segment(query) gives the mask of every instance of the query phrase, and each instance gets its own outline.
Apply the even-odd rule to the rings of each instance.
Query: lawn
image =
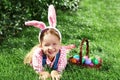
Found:
[[[79,52],[79,45],[82,39],[84,38],[88,38],[89,42],[90,50],[90,56],[93,55],[99,55],[102,59],[103,61],[102,66],[99,70],[86,68],[83,68],[79,66],[68,64],[68,65],[62,76],[61,80],[120,80],[120,73],[119,75],[120,67],[120,54],[119,50],[120,48],[120,31],[120,4],[119,6],[120,0],[81,0],[80,7],[77,12],[71,12],[61,11],[57,10],[57,28],[61,31],[63,40],[62,41],[63,45],[74,44],[77,46],[76,49],[72,50],[69,54],[68,52],[68,57],[69,59],[70,55],[78,54]],[[31,48],[36,44],[38,44],[38,42],[37,38],[39,30],[35,28],[31,27],[27,27],[20,33],[18,37],[10,37],[5,40],[0,47],[0,80],[38,80],[38,76],[30,66],[26,65],[23,64],[23,61],[24,57]]]

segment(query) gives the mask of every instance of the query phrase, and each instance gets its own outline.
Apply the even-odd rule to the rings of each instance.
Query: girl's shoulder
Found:
[[[67,53],[67,49],[63,47],[61,47],[60,52],[63,53]]]
[[[38,45],[34,47],[33,46],[32,52],[33,50],[34,55],[38,55],[42,54],[42,50]]]

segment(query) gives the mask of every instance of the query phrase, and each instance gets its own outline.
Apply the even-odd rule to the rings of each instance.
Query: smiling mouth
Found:
[[[53,52],[48,51],[49,54],[53,54]]]

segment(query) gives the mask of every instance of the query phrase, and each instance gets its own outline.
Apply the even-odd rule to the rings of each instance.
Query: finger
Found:
[[[55,78],[55,80],[59,80],[57,75]]]
[[[45,80],[45,76],[43,76],[43,80]]]
[[[59,73],[58,78],[58,80],[60,80],[61,76]]]
[[[52,76],[52,80],[55,80],[55,78],[56,77]]]
[[[44,80],[48,79],[47,78],[47,75],[45,75],[44,78]]]
[[[46,76],[40,76],[40,80],[46,80]]]
[[[42,78],[45,78],[41,75],[39,75],[39,80],[45,80]]]
[[[39,76],[39,80],[42,80],[42,76]]]
[[[39,80],[40,80],[40,76],[39,75]]]
[[[59,75],[55,76],[55,80],[59,80],[59,76],[57,76]]]
[[[44,80],[44,77],[42,76],[41,75],[40,80]]]

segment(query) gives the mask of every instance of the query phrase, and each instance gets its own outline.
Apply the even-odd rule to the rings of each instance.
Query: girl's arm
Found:
[[[32,61],[33,67],[37,74],[38,72],[39,76],[39,79],[45,80],[50,77],[50,76],[49,72],[43,70],[42,61],[42,50],[38,49],[37,48],[34,54],[33,53]]]
[[[43,71],[42,62],[42,55],[41,54],[42,52],[40,48],[36,48],[32,57],[32,65],[34,69],[37,73],[39,73]]]
[[[67,64],[67,55],[64,51],[64,54],[63,51],[61,51],[60,58],[59,57],[58,67],[57,71],[60,72],[62,72],[65,68]]]
[[[62,49],[65,49],[67,51],[64,53],[68,53],[77,46],[73,45],[75,44],[69,44],[71,45],[62,46]]]
[[[62,50],[60,54],[60,57],[58,63],[58,69],[56,70],[51,71],[51,74],[52,80],[56,79],[54,80],[60,80],[60,78],[62,75],[61,74],[65,68],[67,64],[67,61],[66,50]]]

